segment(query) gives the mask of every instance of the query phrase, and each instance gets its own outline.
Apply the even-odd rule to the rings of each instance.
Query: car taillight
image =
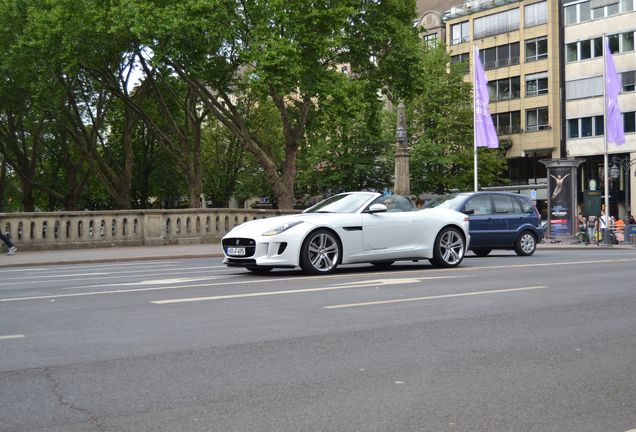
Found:
[[[465,222],[469,222],[469,217],[467,216],[465,216],[463,221]]]

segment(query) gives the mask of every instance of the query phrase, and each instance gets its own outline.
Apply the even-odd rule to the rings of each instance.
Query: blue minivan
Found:
[[[425,207],[439,207],[457,210],[469,216],[469,230],[471,238],[469,249],[479,256],[486,256],[494,249],[513,249],[519,256],[530,256],[535,252],[537,243],[543,239],[543,230],[541,226],[541,218],[539,213],[528,197],[514,193],[500,192],[467,192],[447,195],[431,200]]]

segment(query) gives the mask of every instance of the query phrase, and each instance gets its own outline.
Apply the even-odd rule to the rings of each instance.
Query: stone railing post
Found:
[[[143,242],[145,246],[163,245],[165,242],[164,230],[165,222],[164,213],[151,213],[143,212]]]

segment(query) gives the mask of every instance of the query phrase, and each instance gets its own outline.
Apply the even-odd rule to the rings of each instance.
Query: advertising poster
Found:
[[[573,233],[572,227],[573,219],[572,209],[573,205],[572,200],[572,184],[571,167],[560,167],[556,166],[551,168],[549,182],[550,205],[551,233],[556,236],[561,235],[567,235]]]

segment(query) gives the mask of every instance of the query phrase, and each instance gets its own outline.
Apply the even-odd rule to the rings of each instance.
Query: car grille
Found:
[[[244,258],[254,256],[256,248],[256,244],[255,240],[248,238],[227,238],[222,241],[223,250],[227,253],[229,247],[245,247],[245,255],[243,255],[239,258]]]

